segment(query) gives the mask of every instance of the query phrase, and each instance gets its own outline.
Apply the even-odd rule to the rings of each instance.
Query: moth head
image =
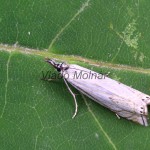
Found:
[[[60,72],[68,69],[69,67],[69,65],[65,64],[67,63],[61,62],[62,63],[55,61],[57,60],[46,58],[45,57],[45,61],[52,65],[55,69],[57,69],[58,72]]]

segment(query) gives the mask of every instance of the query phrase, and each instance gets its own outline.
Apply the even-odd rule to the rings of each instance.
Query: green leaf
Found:
[[[150,27],[149,25],[150,15],[149,6],[150,2],[148,0],[144,1],[134,0],[130,1],[124,0],[125,1],[119,0],[112,1],[108,0],[104,1],[100,0],[75,0],[64,0],[66,1],[55,0],[51,1],[47,0],[43,1],[37,0],[36,1],[24,0],[7,1],[1,0],[0,12],[0,42],[8,44],[18,44],[27,47],[46,49],[49,47],[49,51],[69,55],[69,54],[78,55],[96,60],[107,61],[113,63],[126,64],[132,66],[148,68],[150,63],[149,57],[150,53],[149,34]]]
[[[122,1],[82,0],[51,1],[47,0],[43,1],[38,0],[36,1],[23,0],[7,1],[2,0],[0,7],[0,41],[2,44],[0,46],[0,86],[0,148],[6,150],[15,150],[19,149],[23,150],[60,149],[122,149],[148,149],[150,145],[148,141],[150,137],[150,129],[127,120],[123,118],[119,120],[114,113],[81,94],[77,90],[72,87],[73,92],[77,95],[78,107],[78,115],[73,119],[71,118],[74,112],[74,102],[72,97],[62,79],[50,82],[41,80],[43,73],[55,70],[44,62],[44,57],[56,58],[69,63],[74,63],[96,71],[105,73],[110,72],[110,77],[126,84],[147,94],[150,94],[150,73],[149,66],[150,62],[149,57],[150,55],[149,28],[149,1],[140,1],[136,0],[130,1]]]

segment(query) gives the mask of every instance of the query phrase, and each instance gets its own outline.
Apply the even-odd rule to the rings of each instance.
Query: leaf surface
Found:
[[[34,1],[24,0],[6,1],[2,0],[0,8],[0,41],[2,44],[0,46],[0,137],[0,148],[6,150],[14,150],[19,149],[24,150],[29,149],[33,150],[66,149],[123,149],[148,149],[150,146],[148,139],[150,138],[149,127],[144,127],[122,118],[119,120],[114,113],[98,104],[80,93],[72,87],[73,92],[77,95],[78,106],[78,113],[74,120],[71,118],[74,112],[74,104],[73,99],[62,79],[50,82],[42,80],[43,74],[49,71],[55,73],[54,69],[44,62],[44,57],[58,58],[69,63],[75,63],[95,71],[105,73],[110,72],[110,77],[145,93],[150,95],[150,73],[149,66],[150,62],[149,58],[150,54],[149,32],[149,22],[150,16],[149,5],[150,1],[137,1],[139,0],[127,1],[78,0],[74,1],[72,0],[60,1],[56,0],[52,1],[47,0],[43,1],[38,0]]]

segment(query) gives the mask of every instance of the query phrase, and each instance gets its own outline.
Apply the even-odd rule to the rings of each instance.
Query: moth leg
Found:
[[[120,116],[116,113],[117,118],[120,119]]]
[[[48,81],[52,81],[54,79],[47,79],[41,78],[41,80]]]
[[[104,75],[107,77],[108,77],[110,73],[111,72],[106,72],[108,73]]]
[[[58,79],[47,78],[47,79],[45,78],[41,78],[41,80],[48,81],[48,82],[53,81],[58,81]]]
[[[74,99],[75,107],[75,111],[73,117],[72,115],[72,119],[76,116],[78,109],[78,107],[75,94],[73,93],[68,84],[66,80],[63,78],[65,83],[67,87]]]

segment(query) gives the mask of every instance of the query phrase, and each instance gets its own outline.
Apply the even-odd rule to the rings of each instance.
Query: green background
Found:
[[[110,77],[126,84],[147,94],[150,94],[150,72],[149,68],[150,64],[150,44],[149,40],[150,20],[150,2],[147,0],[130,0],[116,0],[112,1],[108,0],[64,0],[60,1],[56,0],[19,0],[7,1],[1,0],[0,11],[0,108],[0,149],[5,150],[16,150],[35,149],[39,150],[60,149],[122,149],[149,149],[150,145],[149,139],[150,137],[150,129],[122,118],[119,120],[114,113],[89,99],[81,94],[73,88],[72,89],[77,95],[78,106],[78,114],[75,119],[71,119],[74,111],[74,104],[73,99],[67,88],[62,80],[48,82],[41,80],[42,73],[54,69],[44,62],[44,57],[58,58],[60,60],[81,65],[98,72],[110,72]]]

